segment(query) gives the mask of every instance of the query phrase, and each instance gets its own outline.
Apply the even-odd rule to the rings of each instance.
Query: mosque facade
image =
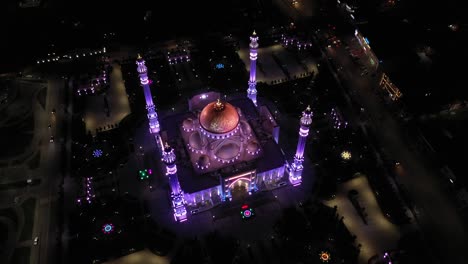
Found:
[[[304,149],[309,128],[312,122],[312,113],[309,107],[302,113],[297,150],[292,162],[288,161],[278,143],[280,129],[268,106],[262,104],[257,99],[255,64],[257,58],[258,36],[254,33],[250,38],[250,50],[251,68],[247,91],[247,95],[224,96],[223,100],[218,92],[207,92],[195,95],[188,99],[188,105],[185,110],[175,111],[160,118],[156,113],[149,91],[149,84],[143,59],[139,56],[137,63],[142,86],[145,92],[150,130],[161,153],[169,183],[175,220],[181,222],[186,221],[189,215],[223,202],[247,196],[259,191],[273,189],[286,184],[299,185],[302,178]]]

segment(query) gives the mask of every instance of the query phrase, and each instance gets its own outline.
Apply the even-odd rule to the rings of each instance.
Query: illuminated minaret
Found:
[[[159,133],[160,129],[158,118],[157,114],[155,110],[150,89],[149,80],[147,74],[147,67],[145,66],[145,62],[139,53],[136,62],[137,66],[137,70],[139,74],[140,82],[143,88],[145,97],[146,104],[146,108],[148,113],[147,116],[149,120],[149,127],[150,133]]]
[[[302,112],[302,116],[300,120],[300,124],[299,137],[295,156],[294,157],[294,161],[291,166],[289,173],[289,181],[294,185],[299,185],[302,180],[303,163],[304,159],[303,155],[307,137],[309,132],[309,128],[312,122],[312,116],[313,114],[311,110],[310,106],[308,106],[305,111]]]
[[[170,185],[172,192],[177,193],[179,193],[181,190],[178,182],[176,172],[177,174],[177,167],[175,162],[176,160],[176,156],[174,152],[174,149],[169,146],[167,142],[166,142],[164,146],[163,155],[162,160],[166,166],[166,175],[168,175],[170,179],[172,175],[175,175],[176,181],[172,182],[171,180]]]
[[[250,49],[250,75],[248,83],[248,88],[247,92],[248,94],[248,98],[252,100],[252,101],[257,107],[257,103],[256,76],[256,62],[258,53],[257,52],[258,45],[257,40],[258,42],[258,35],[257,37],[255,30],[250,38],[250,42],[251,41],[249,45]]]
[[[174,149],[169,146],[166,141],[162,155],[163,155],[162,160],[166,167],[166,174],[169,178],[169,182],[171,190],[171,195],[172,205],[174,212],[174,217],[176,221],[182,222],[187,220],[187,214],[185,206],[184,194],[180,187],[177,174],[177,167],[175,162],[176,160],[176,156],[174,152]]]

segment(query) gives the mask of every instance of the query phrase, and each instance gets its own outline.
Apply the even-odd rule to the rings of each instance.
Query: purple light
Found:
[[[151,80],[148,80],[147,71],[144,60],[140,57],[139,58],[136,64],[138,65],[137,70],[139,74],[140,80],[140,82],[143,88],[145,97],[147,112],[148,110],[148,117],[149,121],[150,133],[158,133],[159,131],[159,124],[157,116],[153,102],[150,89]]]

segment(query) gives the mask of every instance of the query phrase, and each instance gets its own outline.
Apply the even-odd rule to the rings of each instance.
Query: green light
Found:
[[[147,179],[149,178],[149,174],[147,169],[143,169],[145,170],[139,170],[139,172],[140,180]]]

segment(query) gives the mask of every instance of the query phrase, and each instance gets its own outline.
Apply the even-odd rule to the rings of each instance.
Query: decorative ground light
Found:
[[[324,262],[328,262],[330,259],[330,253],[326,252],[327,251],[322,251],[319,255],[321,261]]]
[[[242,219],[247,219],[253,217],[254,215],[253,209],[248,206],[250,205],[245,204],[243,205],[242,205],[240,214],[241,214]]]
[[[110,223],[106,223],[108,224],[104,224],[102,228],[102,232],[105,234],[109,234],[113,232],[114,230],[114,225]]]
[[[345,160],[347,160],[351,159],[352,156],[350,152],[348,151],[344,151],[341,153],[341,157]]]
[[[148,176],[152,174],[152,169],[145,169],[143,170],[139,170],[139,174],[140,180],[148,179],[150,177]]]
[[[103,155],[103,151],[101,149],[97,149],[93,151],[93,157],[97,158],[102,156]]]

